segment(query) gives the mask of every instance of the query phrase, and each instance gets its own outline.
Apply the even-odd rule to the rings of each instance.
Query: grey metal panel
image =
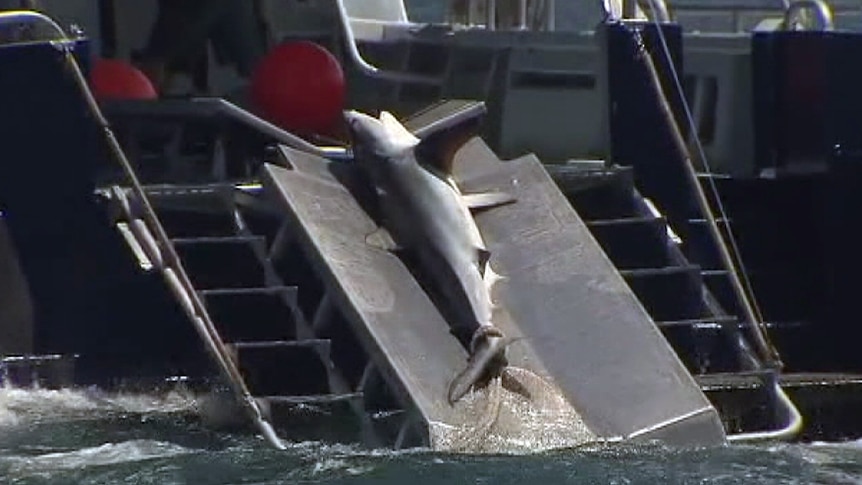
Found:
[[[366,244],[365,238],[378,227],[358,204],[347,188],[336,180],[320,159],[284,148],[296,170],[267,165],[264,169],[265,186],[293,218],[307,253],[355,331],[367,349],[372,349],[372,357],[388,382],[394,384],[403,404],[418,411],[425,422],[439,422],[462,426],[467,418],[448,405],[446,395],[449,381],[466,363],[467,353],[450,333],[448,325],[418,284],[395,255]]]
[[[518,198],[517,203],[480,213],[475,218],[492,255],[490,265],[505,278],[495,296],[508,311],[519,335],[526,337],[525,342],[513,344],[510,351],[516,358],[526,358],[534,368],[544,368],[578,411],[590,429],[601,437],[629,437],[666,423],[670,442],[709,444],[724,442],[724,432],[717,414],[667,342],[581,220],[536,158],[529,156],[502,164],[480,139],[474,139],[457,154],[455,177],[465,193],[491,189],[513,191]],[[702,412],[706,417],[694,423],[679,418]]]

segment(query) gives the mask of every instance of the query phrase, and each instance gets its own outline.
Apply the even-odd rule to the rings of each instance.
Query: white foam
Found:
[[[31,422],[61,419],[73,419],[79,416],[92,417],[93,411],[100,411],[108,414],[118,412],[131,413],[176,412],[194,409],[196,400],[191,393],[180,390],[158,395],[117,393],[109,394],[91,389],[62,389],[58,390],[38,389],[23,389],[11,387],[0,387],[0,426],[13,426]]]
[[[9,470],[15,474],[24,473],[39,473],[51,471],[75,469],[97,466],[111,465],[169,457],[190,453],[194,451],[178,445],[166,442],[147,440],[132,440],[119,443],[108,443],[97,446],[70,451],[56,452],[33,456],[12,456],[1,459],[9,464]]]

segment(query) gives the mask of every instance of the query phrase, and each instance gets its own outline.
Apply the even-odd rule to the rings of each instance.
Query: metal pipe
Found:
[[[0,12],[0,26],[4,25],[25,24],[36,24],[40,23],[44,24],[57,33],[57,38],[44,40],[55,40],[68,41],[70,40],[66,35],[62,28],[51,18],[39,12],[23,10],[11,10],[13,11]]]
[[[413,83],[417,84],[436,85],[440,83],[439,78],[409,73],[403,73],[380,69],[366,61],[359,51],[351,23],[351,19],[344,4],[344,0],[335,0],[344,33],[348,54],[359,70],[370,77],[397,82]]]
[[[734,292],[751,326],[762,360],[768,363],[771,371],[768,384],[787,415],[787,423],[779,430],[732,435],[727,438],[731,441],[750,441],[776,439],[790,439],[802,429],[802,417],[798,410],[777,382],[777,371],[782,366],[777,351],[767,342],[762,320],[748,296],[739,277],[736,267],[714,217],[705,193],[700,183],[687,145],[675,118],[662,86],[655,64],[645,45],[643,37],[638,30],[633,28],[632,32],[637,52],[637,57],[643,61],[662,114],[672,135],[674,144],[682,157],[686,177],[695,193],[695,199],[708,224],[711,235],[715,241],[723,264],[728,270]],[[658,21],[655,21],[667,57],[672,67],[672,59]],[[674,69],[677,87],[682,95],[678,77]],[[686,107],[689,122],[693,124],[690,114]]]
[[[696,170],[686,143],[662,88],[659,75],[651,56],[647,50],[641,33],[633,28],[633,34],[635,39],[638,57],[643,61],[652,84],[663,116],[671,132],[674,144],[682,157],[685,175],[694,192],[694,197],[699,209],[706,219],[710,234],[715,241],[722,263],[728,271],[734,294],[738,301],[748,322],[755,326],[761,323],[752,303],[741,282],[733,260],[710,208],[705,192],[698,179]],[[780,365],[780,360],[776,351],[767,341],[762,332],[753,332],[759,353],[764,361]]]
[[[793,26],[800,24],[806,19],[803,13],[810,12],[814,12],[814,20],[818,23],[813,26],[803,26],[808,29],[816,29],[822,31],[829,31],[834,30],[834,23],[832,11],[828,4],[821,0],[796,0],[788,5],[785,14],[783,22],[785,30],[793,30]]]
[[[496,15],[497,7],[496,0],[486,0],[486,29],[492,31],[496,30]]]
[[[476,24],[476,19],[474,13],[478,10],[476,7],[477,3],[482,0],[468,0],[467,5],[467,25],[472,26]]]
[[[787,413],[786,424],[777,430],[732,434],[727,436],[728,441],[733,443],[746,442],[752,442],[778,440],[786,440],[791,439],[801,431],[803,426],[803,417],[789,397],[774,378],[771,384],[773,393]]]
[[[97,103],[77,62],[68,46],[62,47],[67,67],[71,72],[94,118],[101,128],[115,161],[120,165],[143,209],[143,216],[149,226],[155,230],[155,236],[161,247],[165,264],[170,273],[165,270],[166,278],[173,272],[186,292],[195,315],[190,315],[192,322],[235,394],[263,435],[277,449],[286,449],[285,445],[278,439],[270,424],[264,419],[261,410],[246,386],[240,373],[224,346],[214,337],[217,333],[205,308],[182,265],[181,261],[158,218],[131,165]]]
[[[519,0],[518,21],[518,28],[521,30],[527,30],[528,28],[527,12],[528,8],[528,0]]]
[[[43,22],[56,32],[58,42],[53,42],[63,53],[64,61],[83,97],[91,114],[102,130],[112,155],[124,172],[130,183],[133,191],[142,205],[144,219],[156,232],[155,236],[164,251],[165,263],[179,279],[187,294],[198,318],[192,318],[192,322],[224,376],[253,421],[267,440],[277,449],[285,449],[284,444],[279,440],[271,426],[263,417],[261,410],[245,385],[240,373],[224,348],[212,337],[217,334],[206,310],[192,286],[175,250],[171,244],[152,207],[136,175],[95,99],[71,49],[70,40],[56,22],[41,13],[25,11],[0,12],[0,24]]]
[[[653,19],[659,21],[663,23],[671,22],[671,16],[665,0],[647,0],[648,7]]]

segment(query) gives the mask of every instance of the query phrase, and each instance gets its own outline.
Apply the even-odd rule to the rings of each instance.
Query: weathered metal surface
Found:
[[[512,191],[518,203],[478,213],[476,220],[491,251],[491,266],[506,279],[495,284],[493,299],[503,309],[494,314],[494,322],[507,336],[519,339],[509,348],[509,364],[542,377],[551,395],[558,394],[568,402],[555,410],[581,442],[597,438],[645,440],[660,439],[673,444],[710,444],[724,442],[724,433],[718,416],[593,237],[534,156],[503,163],[477,138],[458,153],[456,178],[465,193],[489,190]],[[284,148],[292,169],[267,164],[264,171],[265,182],[301,229],[302,241],[328,287],[335,290],[335,299],[390,384],[427,430],[432,446],[447,441],[446,435],[435,442],[430,430],[440,423],[447,429],[474,429],[492,408],[481,404],[448,406],[445,399],[448,383],[464,365],[467,353],[450,332],[448,325],[399,258],[365,242],[378,225],[355,199],[362,196],[350,167],[340,163],[337,177],[322,159]],[[504,423],[493,423],[500,431],[518,420],[517,405],[509,395],[499,398],[491,390],[476,399],[498,400],[506,409],[493,411]]]
[[[536,158],[529,156],[503,163],[478,139],[473,139],[457,154],[455,178],[464,193],[492,190],[511,191],[519,198],[516,203],[478,214],[475,218],[492,255],[490,263],[504,278],[495,297],[513,318],[498,324],[511,336],[524,336],[524,341],[512,345],[509,355],[522,360],[532,369],[542,368],[563,391],[593,432],[605,438],[661,439],[674,444],[705,444],[722,442],[725,436],[718,415],[589,231]]]
[[[378,226],[354,197],[364,198],[358,190],[358,171],[339,163],[337,177],[328,169],[333,166],[315,157],[284,148],[292,169],[268,165],[264,170],[265,184],[292,217],[307,253],[340,310],[350,323],[374,362],[422,432],[425,443],[433,449],[474,452],[516,452],[578,445],[596,439],[551,381],[535,377],[540,371],[517,359],[510,362],[521,369],[512,371],[520,386],[530,390],[530,400],[499,383],[450,406],[446,398],[450,381],[467,365],[467,352],[451,332],[449,325],[404,264],[395,254],[368,244],[366,239]]]
[[[289,150],[294,171],[268,164],[264,170],[266,186],[274,191],[298,226],[302,227],[301,238],[310,258],[344,314],[385,377],[399,395],[401,402],[412,406],[424,423],[439,421],[456,425],[463,424],[464,417],[447,404],[445,396],[450,379],[466,361],[467,353],[449,331],[448,325],[407,269],[395,255],[367,244],[364,239],[378,227],[358,204],[351,192],[334,177],[320,159],[307,160],[309,156]]]

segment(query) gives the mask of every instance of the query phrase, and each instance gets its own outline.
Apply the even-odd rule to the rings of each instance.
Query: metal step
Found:
[[[219,332],[225,340],[233,342],[242,342],[264,340],[291,340],[297,338],[295,307],[298,290],[297,286],[274,286],[268,287],[234,288],[222,288],[203,290],[198,292],[203,298]]]
[[[332,393],[329,383],[330,361],[330,341],[322,339],[308,340],[280,340],[248,342],[235,342],[228,344],[236,356],[236,361],[252,394],[257,396],[280,395],[284,396],[321,395]]]
[[[587,221],[628,217],[636,217],[637,213],[632,195],[634,191],[634,173],[630,167],[617,167],[600,170],[579,170],[568,165],[556,165],[548,164],[545,168],[581,218]]]
[[[275,349],[275,348],[304,347],[314,346],[323,350],[328,356],[330,344],[329,339],[307,339],[305,340],[279,340],[257,341],[231,342],[227,345],[239,351],[246,350]]]
[[[714,372],[734,371],[739,369],[736,349],[731,347],[732,343],[722,331],[726,325],[739,325],[738,319],[731,315],[717,315],[707,317],[683,320],[657,322],[656,324],[671,343],[679,356],[693,374],[702,374]]]
[[[692,218],[687,221],[687,225],[683,228],[684,232],[682,249],[690,260],[698,262],[703,268],[721,268],[723,264],[717,248],[715,244],[706,219],[700,218]],[[728,224],[733,224],[733,220],[722,218],[717,218],[717,223],[721,232],[726,234],[726,229]]]
[[[264,269],[256,254],[252,245],[262,243],[262,237],[217,236],[211,237],[178,239],[181,244],[175,244],[176,250],[184,265],[194,286],[199,290],[258,287],[265,286]]]
[[[699,266],[692,265],[670,266],[658,268],[648,268],[621,270],[620,273],[626,281],[655,321],[674,321],[700,318],[708,315],[703,302],[703,289]]]
[[[265,244],[266,240],[264,236],[199,236],[201,237],[181,238],[172,238],[171,241],[175,246],[190,246],[206,244]]]
[[[718,180],[728,180],[732,179],[732,176],[728,174],[717,173],[711,172],[697,172],[697,178],[702,181],[711,179]]]
[[[233,216],[225,210],[205,212],[192,211],[187,209],[167,208],[162,207],[156,209],[159,218],[169,237],[174,238],[191,238],[200,237],[231,236],[235,235]]]
[[[618,269],[632,269],[662,267],[670,263],[667,247],[668,243],[666,233],[667,224],[665,218],[645,217],[629,217],[617,219],[607,219],[591,221],[587,225],[606,253]]]
[[[299,395],[284,395],[256,396],[256,398],[265,400],[271,404],[290,405],[315,405],[336,403],[346,401],[363,400],[363,393],[359,392],[344,394]]]
[[[738,323],[739,321],[737,317],[729,315],[727,316],[715,316],[692,319],[664,321],[657,321],[656,324],[659,328],[689,328],[697,330],[720,330],[723,325]]]
[[[299,395],[264,395],[256,397],[257,402],[264,402],[264,407],[268,408],[279,428],[295,442],[308,441],[336,443],[364,441],[367,437],[360,420],[355,417],[356,409],[364,410],[364,393],[334,393]],[[382,422],[373,415],[375,432],[380,432]],[[403,412],[386,413],[394,415],[398,422],[403,421]],[[367,419],[373,418],[367,415]]]

